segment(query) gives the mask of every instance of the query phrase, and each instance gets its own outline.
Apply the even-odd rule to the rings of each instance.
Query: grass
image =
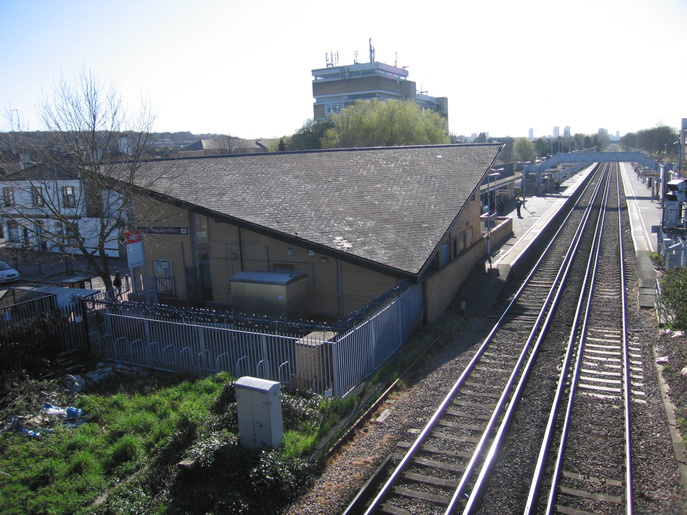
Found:
[[[73,406],[82,408],[86,420],[76,427],[67,427],[60,421],[40,419],[40,428],[52,430],[34,438],[7,431],[0,432],[0,513],[94,513],[259,513],[276,513],[296,498],[313,479],[320,465],[310,459],[317,447],[355,411],[361,409],[366,389],[376,390],[387,386],[429,346],[451,344],[463,324],[450,317],[410,339],[396,358],[385,364],[357,395],[327,399],[308,392],[282,393],[283,443],[278,450],[242,448],[238,443],[238,424],[233,379],[225,373],[201,379],[155,374],[114,380],[84,394],[69,394],[59,389],[57,382],[20,379],[0,389],[0,420],[7,420],[14,415],[36,415],[44,402],[63,407]]]
[[[281,393],[285,433],[282,446],[277,450],[241,448],[238,444],[238,426],[232,377],[224,373],[201,379],[152,376],[112,383],[96,392],[70,395],[59,391],[55,383],[19,379],[0,396],[0,411],[5,421],[12,415],[36,415],[45,399],[43,392],[50,392],[50,403],[63,407],[76,406],[83,408],[85,422],[70,428],[60,420],[39,418],[42,435],[36,438],[9,431],[0,432],[0,513],[188,513],[203,512],[270,513],[292,500],[312,478],[316,467],[306,459],[326,426],[341,412],[314,394],[293,395]],[[191,465],[187,468],[177,465],[184,460]]]

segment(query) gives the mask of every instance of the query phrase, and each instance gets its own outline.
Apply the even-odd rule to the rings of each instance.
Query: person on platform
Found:
[[[522,218],[521,212],[521,208],[522,208],[525,202],[524,198],[520,195],[516,197],[516,210],[518,218]]]
[[[117,271],[112,282],[113,287],[116,291],[116,297],[119,298],[121,294],[121,288],[122,284],[120,272],[118,271]]]

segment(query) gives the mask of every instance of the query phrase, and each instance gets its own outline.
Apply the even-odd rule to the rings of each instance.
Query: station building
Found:
[[[137,176],[141,182],[134,204],[135,221],[129,227],[142,233],[145,263],[133,271],[137,292],[152,292],[159,302],[190,304],[211,307],[230,307],[236,305],[236,277],[245,272],[271,273],[283,278],[284,274],[305,279],[306,314],[310,319],[332,320],[347,316],[401,281],[423,284],[426,321],[434,319],[446,309],[475,265],[485,259],[486,243],[481,227],[480,186],[503,146],[487,144],[360,148],[164,160],[147,163]],[[146,222],[146,213],[155,213],[155,222]]]

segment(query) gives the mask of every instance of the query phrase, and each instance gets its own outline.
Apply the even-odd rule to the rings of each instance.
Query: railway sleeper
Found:
[[[416,457],[412,460],[412,464],[421,466],[426,467],[434,468],[451,472],[462,474],[465,470],[463,466],[453,463],[440,461],[422,457]]]
[[[438,495],[433,493],[416,490],[410,488],[397,486],[392,489],[395,494],[411,498],[430,502],[435,504],[439,504],[447,506],[450,503],[451,497]]]
[[[430,476],[413,472],[405,472],[403,475],[405,479],[416,482],[429,484],[435,486],[454,490],[458,487],[459,481],[458,479],[453,479],[441,478],[434,476]]]
[[[449,450],[443,450],[433,446],[429,445],[422,445],[422,451],[430,453],[443,454],[453,457],[457,458],[468,459],[472,457],[472,453],[468,452],[464,452]],[[397,447],[404,449],[408,449],[412,446],[412,442],[398,442]]]

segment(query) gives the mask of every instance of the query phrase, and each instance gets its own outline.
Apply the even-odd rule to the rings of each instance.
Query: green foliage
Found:
[[[450,142],[447,130],[447,120],[436,112],[424,110],[413,101],[385,100],[372,99],[359,101],[328,118],[334,126],[327,130],[322,140],[322,148],[341,148],[383,146],[438,144]]]
[[[522,137],[514,140],[513,145],[514,159],[518,161],[527,162],[534,162],[534,145],[526,138]]]
[[[676,129],[664,125],[660,125],[653,128],[641,130],[634,133],[629,133],[619,138],[626,147],[640,150],[655,154],[667,152],[676,152],[678,147],[677,143],[679,140]]]
[[[649,256],[652,262],[655,266],[659,268],[663,268],[665,265],[665,260],[664,256],[660,253],[655,253],[651,252]]]
[[[60,394],[56,383],[29,380],[17,381],[0,397],[3,419],[11,414],[28,415],[37,412],[46,397],[40,392],[49,392],[54,404],[80,406],[88,420],[73,429],[57,424],[52,433],[43,433],[40,439],[9,432],[0,432],[0,470],[4,473],[1,478],[0,513],[276,513],[313,479],[314,465],[302,457],[312,451],[319,434],[324,408],[321,397],[310,393],[301,395],[282,394],[285,435],[284,445],[278,450],[243,449],[239,444],[234,385],[228,374],[218,374],[207,378],[181,381],[160,380],[153,376],[110,384],[110,390],[85,394]],[[177,466],[184,459],[192,464],[188,469]],[[95,505],[95,500],[104,494],[106,500]],[[34,401],[29,403],[24,392]]]
[[[675,329],[679,329],[683,330],[687,329],[687,268],[683,267],[678,267],[664,273],[660,279],[661,294],[657,297],[657,302],[661,312],[669,326]]]
[[[313,120],[311,119],[306,121],[304,125],[285,141],[283,146],[283,150],[291,151],[315,149],[322,149],[322,140],[326,132],[334,126],[330,119],[324,120]]]

